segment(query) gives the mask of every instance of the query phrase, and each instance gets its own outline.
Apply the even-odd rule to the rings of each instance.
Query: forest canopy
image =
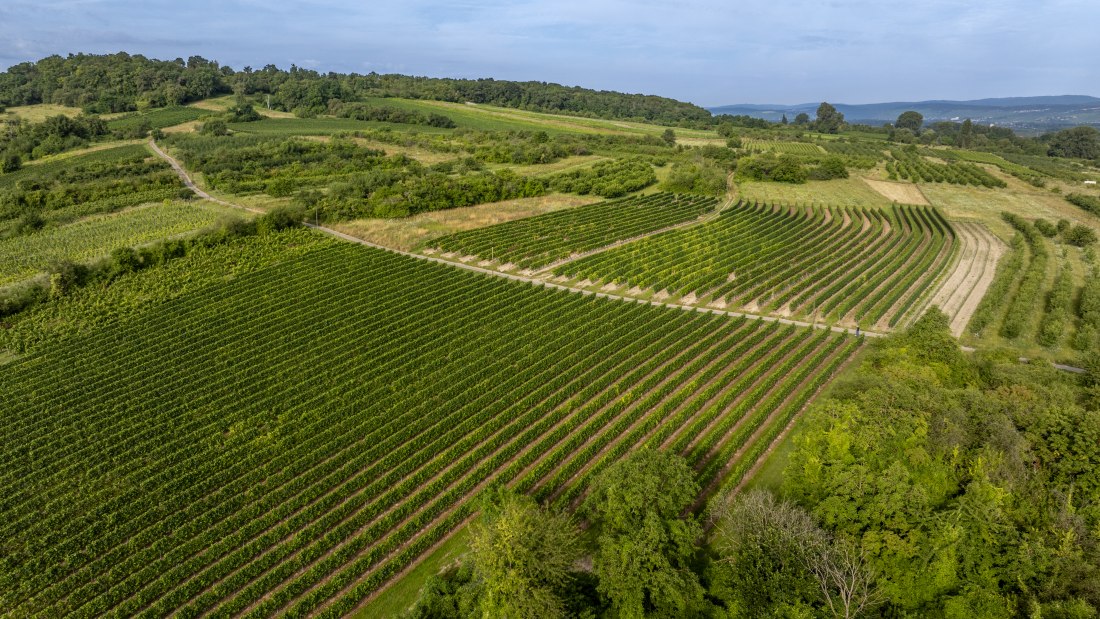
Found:
[[[292,65],[288,71],[269,65],[258,70],[248,67],[238,70],[198,56],[167,61],[122,53],[107,55],[76,54],[65,57],[55,55],[33,62],[17,64],[0,74],[0,107],[48,103],[79,107],[87,113],[109,113],[170,106],[234,92],[245,95],[269,95],[272,106],[285,111],[323,113],[331,101],[354,101],[364,97],[392,97],[486,104],[543,112],[616,119],[640,120],[670,124],[710,124],[711,114],[699,106],[663,97],[596,90],[535,81],[517,81],[415,77],[395,74],[353,74],[321,73]]]

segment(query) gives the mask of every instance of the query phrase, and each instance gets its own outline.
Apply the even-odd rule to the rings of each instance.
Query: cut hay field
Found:
[[[536,216],[593,203],[600,199],[589,196],[579,196],[567,194],[551,194],[546,196],[518,199],[419,214],[407,218],[393,219],[369,218],[331,224],[332,228],[355,237],[385,246],[406,251],[419,250],[443,236]]]

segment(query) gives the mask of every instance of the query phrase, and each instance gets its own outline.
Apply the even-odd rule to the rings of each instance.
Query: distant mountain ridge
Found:
[[[960,101],[946,100],[932,100],[913,102],[891,102],[867,104],[853,104],[833,103],[849,122],[876,124],[895,121],[898,115],[907,110],[914,110],[924,115],[926,123],[947,120],[959,121],[968,118],[975,122],[1009,127],[1026,132],[1033,132],[1085,124],[1100,125],[1100,98],[1084,95],[1045,96],[990,98]],[[737,104],[707,108],[714,114],[745,115],[778,122],[785,114],[792,122],[796,115],[803,112],[813,117],[820,102],[790,105],[782,104]]]

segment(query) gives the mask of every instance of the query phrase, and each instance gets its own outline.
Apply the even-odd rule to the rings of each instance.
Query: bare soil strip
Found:
[[[971,233],[980,241],[985,252],[977,261],[981,268],[980,272],[976,274],[975,280],[968,293],[952,316],[951,331],[956,337],[962,334],[992,282],[995,275],[997,264],[1008,248],[1005,244],[982,225],[974,223],[969,225]]]

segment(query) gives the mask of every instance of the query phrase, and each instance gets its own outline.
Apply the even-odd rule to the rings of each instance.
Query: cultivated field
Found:
[[[869,209],[804,208],[743,203],[726,210],[714,221],[657,235],[560,266],[553,272],[564,278],[637,289],[650,289],[664,296],[682,297],[682,301],[717,307],[738,307],[750,311],[823,318],[847,324],[893,326],[913,307],[948,264],[954,245],[954,232],[935,209],[916,207]]]
[[[303,239],[309,233],[293,232],[248,242],[273,250],[217,248],[206,254],[208,282],[169,302],[143,301],[146,289],[166,296],[191,277],[195,264],[134,274],[115,284],[106,298],[77,299],[23,319],[56,325],[68,308],[84,320],[98,313],[103,319],[76,332],[25,346],[0,377],[0,459],[3,463],[0,531],[8,545],[0,588],[6,611],[19,615],[105,616],[335,614],[348,612],[475,513],[477,495],[491,483],[502,482],[561,505],[574,504],[594,474],[639,445],[665,446],[687,456],[708,493],[735,485],[812,395],[859,346],[860,340],[822,331],[547,290],[347,244]],[[264,256],[267,266],[226,279],[224,273]],[[141,301],[118,309],[108,299]]]
[[[574,255],[604,247],[613,243],[693,220],[714,209],[718,204],[714,198],[659,193],[647,196],[602,202],[574,209],[566,210],[436,239],[431,245],[448,257],[475,256],[504,265],[510,264],[525,269],[539,268]]]
[[[44,270],[55,262],[63,260],[86,262],[105,256],[117,248],[138,246],[153,241],[183,234],[211,225],[228,213],[228,209],[209,203],[187,203],[174,202],[166,204],[153,204],[104,215],[93,216],[68,224],[0,240],[0,285],[24,279]]]

